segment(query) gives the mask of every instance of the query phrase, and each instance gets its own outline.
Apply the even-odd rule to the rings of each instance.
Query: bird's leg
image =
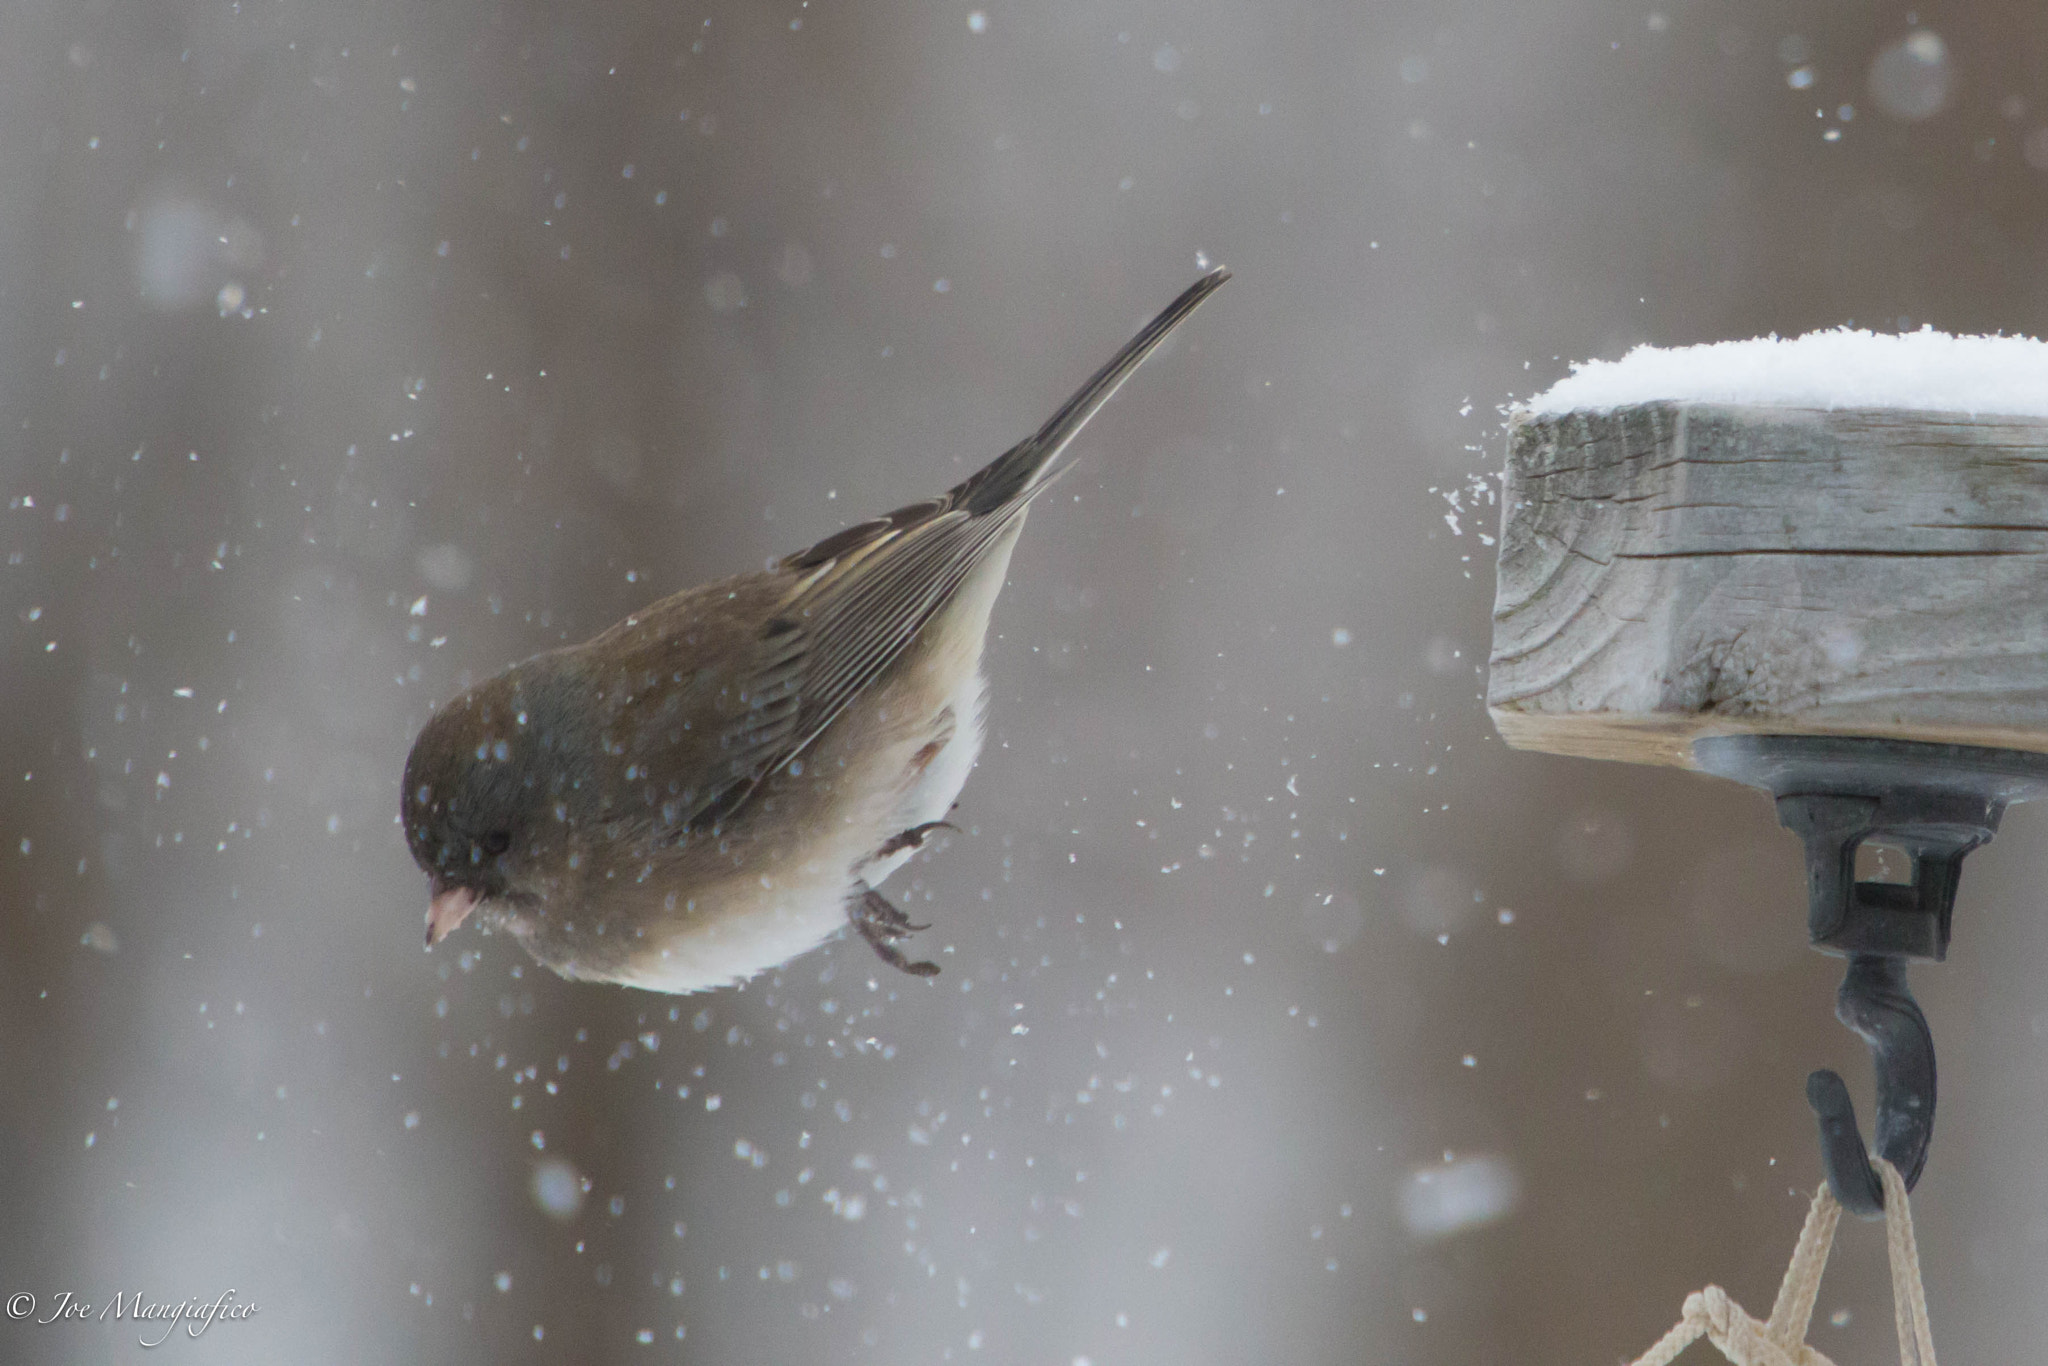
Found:
[[[874,889],[862,887],[856,896],[847,902],[848,919],[885,963],[912,975],[926,977],[939,973],[938,965],[927,961],[911,962],[894,943],[930,926],[913,924],[904,913]]]
[[[920,850],[932,833],[940,829],[957,832],[958,827],[945,819],[925,823],[891,837],[877,851],[876,858],[886,857],[907,849]]]

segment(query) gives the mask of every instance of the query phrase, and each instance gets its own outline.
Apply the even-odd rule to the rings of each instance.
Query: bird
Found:
[[[846,528],[769,566],[676,593],[636,612],[585,642],[539,654],[469,688],[433,712],[416,737],[404,769],[400,819],[412,858],[429,877],[428,950],[469,920],[508,933],[537,961],[566,978],[687,994],[743,982],[818,946],[850,924],[887,964],[920,977],[939,972],[899,946],[920,929],[880,892],[885,879],[943,829],[982,746],[988,687],[981,660],[992,610],[1030,506],[1068,466],[1058,462],[1071,440],[1146,358],[1231,275],[1217,267],[1184,291],[1083,384],[1039,430],[943,494]]]

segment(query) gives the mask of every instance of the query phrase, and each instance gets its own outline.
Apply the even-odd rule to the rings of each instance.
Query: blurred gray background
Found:
[[[1868,1111],[1868,1057],[1830,1015],[1838,965],[1806,950],[1798,848],[1759,796],[1693,776],[1507,752],[1482,711],[1502,404],[1625,347],[1857,325],[2036,332],[2048,326],[2048,9],[2018,0],[1905,8],[1751,0],[1321,3],[375,3],[370,0],[43,1],[0,18],[0,599],[0,1038],[0,1293],[254,1302],[173,1355],[216,1362],[1574,1363],[1634,1356],[1711,1280],[1765,1313],[1819,1169],[1802,1077],[1838,1066]],[[563,983],[473,930],[423,955],[424,888],[393,823],[402,758],[431,705],[506,663],[946,485],[1020,436],[1209,261],[1239,275],[1086,433],[1075,472],[1032,518],[995,623],[991,738],[949,844],[895,881],[945,970],[928,985],[838,941],[743,989],[681,999]],[[1917,1210],[1938,1341],[1960,1360],[2023,1360],[2048,1332],[2048,818],[2024,806],[1968,868],[1951,963],[1915,974],[1941,1049],[1942,1115]],[[1893,1350],[1880,1236],[1846,1226],[1814,1340],[1841,1361]],[[0,1322],[6,1362],[103,1362],[141,1353],[132,1324]]]

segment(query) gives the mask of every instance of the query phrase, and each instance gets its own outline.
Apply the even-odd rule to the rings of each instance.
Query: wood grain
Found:
[[[1821,410],[1668,403],[1516,420],[1510,430],[1488,702],[1500,734],[1518,748],[1691,767],[1690,741],[1698,735],[1746,731],[1872,735],[2048,751],[2048,420],[1891,410]]]

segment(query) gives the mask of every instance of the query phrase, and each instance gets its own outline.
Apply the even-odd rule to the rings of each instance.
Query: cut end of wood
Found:
[[[1510,429],[1488,703],[1503,738],[1518,748],[1691,768],[1691,740],[1716,733],[1861,735],[2048,752],[2048,420],[1872,409],[1834,410],[1656,402],[1604,412],[1520,417]]]

